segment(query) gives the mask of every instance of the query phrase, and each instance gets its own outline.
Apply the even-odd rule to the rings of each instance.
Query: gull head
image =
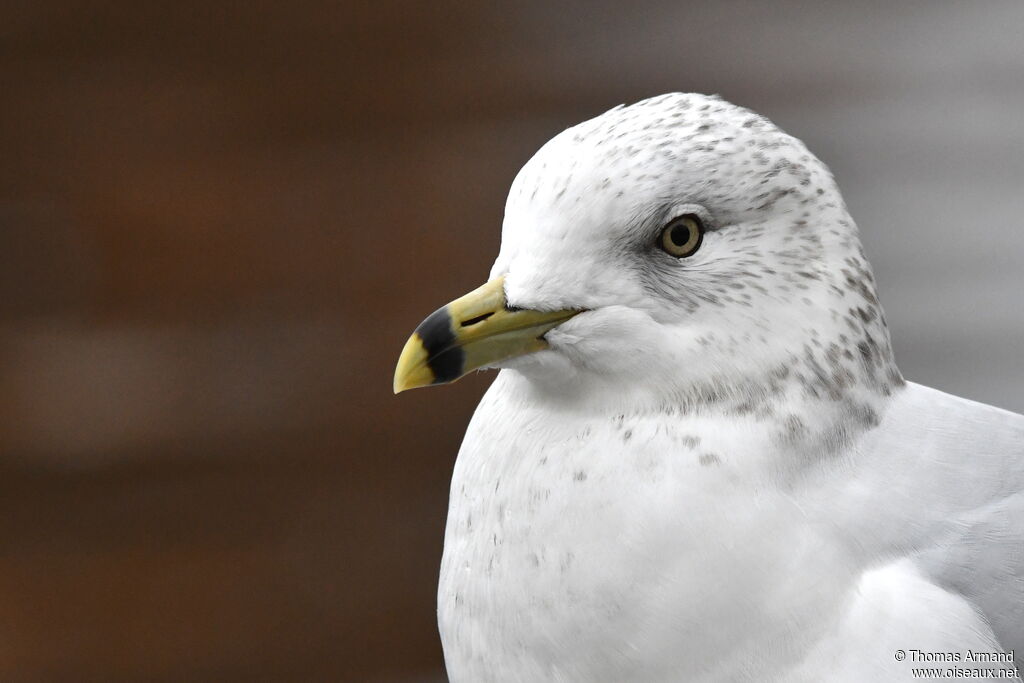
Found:
[[[529,389],[567,398],[609,395],[659,403],[737,400],[795,390],[807,396],[836,400],[852,392],[887,392],[899,381],[872,274],[854,225],[828,169],[800,142],[761,116],[713,96],[673,93],[618,107],[556,135],[529,160],[514,180],[506,204],[501,247],[488,284],[428,317],[405,346],[395,380],[396,390],[449,381],[477,367],[506,367]]]

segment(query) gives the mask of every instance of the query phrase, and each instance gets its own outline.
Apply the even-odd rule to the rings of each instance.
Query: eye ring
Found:
[[[670,255],[677,258],[684,258],[690,256],[698,250],[702,243],[705,229],[702,220],[696,214],[684,214],[673,219],[666,224],[660,233],[657,242],[658,247]]]

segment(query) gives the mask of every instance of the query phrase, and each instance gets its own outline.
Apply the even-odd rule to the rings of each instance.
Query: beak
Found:
[[[416,329],[403,348],[395,372],[393,388],[396,394],[409,389],[452,382],[474,370],[511,358],[548,348],[543,334],[582,311],[568,310],[545,312],[527,309],[509,309],[504,292],[504,276],[495,279],[432,313]]]

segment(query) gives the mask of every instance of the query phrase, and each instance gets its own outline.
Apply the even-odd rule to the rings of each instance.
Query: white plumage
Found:
[[[895,367],[873,279],[854,225],[826,168],[798,141],[755,114],[710,96],[671,94],[614,110],[554,137],[520,172],[508,196],[502,246],[491,276],[503,276],[508,305],[539,310],[587,309],[546,334],[550,349],[507,361],[473,417],[455,467],[439,592],[439,623],[452,683],[498,681],[911,681],[917,668],[991,669],[988,678],[1002,680],[1024,655],[1024,417],[905,382]],[[699,251],[677,260],[653,246],[664,223],[682,213],[700,216],[708,227]],[[937,661],[926,653],[989,653],[997,662]]]

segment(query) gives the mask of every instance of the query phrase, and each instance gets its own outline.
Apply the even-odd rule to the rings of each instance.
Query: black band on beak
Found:
[[[447,383],[459,378],[463,373],[465,354],[461,346],[457,345],[451,317],[446,306],[438,309],[424,320],[415,330],[415,334],[419,337],[428,357],[427,364],[434,375],[434,384]]]

